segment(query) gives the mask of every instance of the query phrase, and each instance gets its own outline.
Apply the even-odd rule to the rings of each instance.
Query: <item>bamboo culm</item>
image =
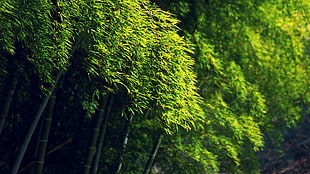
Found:
[[[103,121],[105,110],[109,96],[110,95],[107,95],[104,100],[99,109],[99,111],[97,115],[97,117],[95,121],[95,125],[93,129],[93,132],[90,145],[89,146],[86,162],[84,166],[84,174],[89,174],[90,172],[91,164],[93,160],[93,157],[96,152],[96,146],[97,140],[99,135],[100,127]]]
[[[56,90],[54,90],[53,95],[52,95],[49,103],[48,110],[46,117],[44,120],[43,125],[43,129],[40,141],[38,159],[37,157],[35,168],[35,174],[42,174],[44,162],[46,151],[48,140],[50,130],[51,126],[55,103],[56,97]]]
[[[2,132],[2,131],[4,127],[8,113],[10,107],[12,102],[14,93],[18,82],[18,75],[15,75],[13,78],[12,83],[10,87],[10,90],[9,90],[7,98],[3,106],[2,111],[0,117],[0,137]]]
[[[148,159],[144,169],[143,174],[149,174],[151,170],[152,166],[154,162],[155,157],[156,157],[158,149],[159,149],[161,143],[162,137],[163,136],[161,132],[159,136],[156,140],[155,138],[154,142],[153,147]]]
[[[120,152],[118,162],[116,174],[117,174],[121,171],[123,158],[124,154],[126,150],[127,145],[130,131],[130,126],[132,122],[133,118],[133,114],[130,114],[129,118],[126,124],[125,133],[124,140],[123,138],[122,148]]]
[[[52,85],[52,86],[49,91],[50,91],[43,99],[35,116],[25,138],[23,143],[21,147],[15,163],[12,169],[11,174],[17,174],[21,163],[23,159],[25,153],[28,147],[30,141],[34,132],[41,117],[43,112],[45,109],[48,102],[50,98],[52,93],[56,87],[57,84],[60,78],[64,71],[64,68],[60,69],[56,77],[54,85]]]
[[[40,124],[40,128],[39,128],[36,142],[35,149],[33,155],[33,159],[36,160],[38,157],[39,150],[40,146],[40,142],[42,134],[43,130],[42,132],[43,128],[44,120],[40,119],[39,123],[37,124]],[[30,170],[29,173],[30,174],[35,174],[35,165],[33,165]],[[20,169],[19,173],[20,173],[22,169]],[[36,164],[35,162],[33,163]]]
[[[46,155],[52,154],[54,152],[60,149],[64,146],[72,142],[72,138],[68,138],[68,140],[67,140],[61,144],[56,146],[57,147],[55,147],[48,151]],[[35,165],[36,161],[33,161],[29,163],[18,172],[20,173],[26,170],[34,165]]]
[[[111,98],[105,115],[104,122],[102,123],[100,135],[99,139],[98,148],[97,148],[95,161],[93,166],[93,170],[92,173],[95,174],[96,174],[98,169],[100,157],[101,155],[103,144],[105,137],[107,127],[111,111],[112,105],[114,100],[114,96],[111,96]]]

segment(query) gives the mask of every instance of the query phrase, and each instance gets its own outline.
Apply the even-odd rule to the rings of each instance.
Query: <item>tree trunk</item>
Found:
[[[93,170],[92,173],[95,174],[97,173],[99,162],[101,154],[102,149],[105,136],[108,123],[108,122],[110,115],[111,110],[114,98],[114,96],[111,96],[111,97],[108,108],[107,109],[107,113],[106,111],[104,122],[102,123],[100,135],[99,140],[98,146],[98,150],[96,152],[96,156],[95,161],[93,166]]]
[[[52,86],[49,91],[50,91],[49,94],[44,97],[41,103],[33,121],[28,131],[24,141],[21,147],[15,163],[12,169],[11,174],[17,174],[18,171],[21,163],[23,159],[25,153],[28,147],[30,141],[34,132],[41,117],[43,112],[44,111],[49,100],[61,76],[64,71],[63,67],[58,73],[56,77],[55,83]]]
[[[17,85],[18,79],[18,75],[15,75],[13,78],[12,83],[9,90],[8,95],[4,104],[2,110],[0,118],[0,137],[2,132],[2,131],[4,127],[8,113],[9,109],[11,105],[14,93]]]
[[[152,166],[154,162],[154,160],[157,154],[157,152],[161,143],[162,137],[163,136],[161,132],[159,136],[156,140],[155,138],[154,142],[153,147],[148,159],[144,169],[143,174],[149,174],[151,170]]]
[[[41,174],[43,170],[43,166],[46,152],[47,145],[49,133],[50,131],[54,109],[56,96],[56,90],[54,90],[53,95],[52,95],[49,103],[48,110],[46,117],[44,120],[43,126],[43,130],[40,141],[39,149],[38,153],[38,157],[36,161],[35,170],[35,174]]]
[[[84,174],[89,174],[90,172],[91,164],[93,160],[93,157],[96,152],[96,146],[97,140],[99,135],[100,127],[103,121],[104,115],[105,110],[109,96],[110,95],[107,95],[104,100],[104,101],[101,105],[99,109],[98,115],[96,120],[95,121],[95,125],[93,129],[93,132],[90,145],[89,144],[89,148],[85,165],[84,166]],[[111,97],[110,104],[112,101],[113,97]]]
[[[126,131],[125,134],[122,145],[122,148],[120,152],[118,162],[116,174],[118,174],[121,170],[123,158],[124,154],[126,150],[126,148],[128,141],[130,130],[130,126],[132,122],[133,116],[133,114],[130,114],[129,120],[127,121],[125,131]]]

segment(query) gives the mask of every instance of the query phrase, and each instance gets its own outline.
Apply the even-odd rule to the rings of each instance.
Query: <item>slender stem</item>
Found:
[[[10,90],[9,90],[7,98],[5,104],[4,103],[3,107],[0,117],[0,137],[2,132],[2,131],[4,127],[8,113],[10,107],[12,102],[14,93],[17,85],[18,79],[18,75],[15,75],[13,78],[12,83],[10,87]]]
[[[63,67],[58,73],[56,77],[55,83],[50,89],[50,90],[49,94],[44,97],[41,103],[33,121],[28,131],[24,141],[21,147],[15,163],[12,169],[11,174],[17,174],[18,171],[21,163],[23,159],[25,153],[28,147],[30,141],[40,119],[44,110],[45,110],[47,104],[51,96],[51,95],[55,88],[61,76],[64,71]]]
[[[54,152],[60,149],[64,146],[72,142],[72,138],[69,138],[69,139],[62,143],[63,144],[58,145],[50,150],[48,151],[46,155],[49,155]],[[30,167],[34,165],[36,162],[37,161],[33,161],[29,163],[18,172],[20,173],[26,170]]]
[[[96,174],[98,169],[99,163],[100,158],[102,150],[104,140],[109,119],[112,106],[114,100],[114,96],[112,95],[110,100],[108,108],[107,109],[107,113],[106,111],[104,122],[102,123],[100,135],[99,140],[98,146],[98,150],[96,152],[96,156],[95,161],[93,166],[93,170],[92,173],[95,174]]]
[[[52,117],[54,110],[56,95],[56,90],[54,90],[53,95],[52,95],[49,103],[48,112],[43,124],[43,130],[40,141],[39,151],[38,157],[36,162],[35,173],[37,174],[41,174],[43,169],[44,159],[45,159],[47,143],[52,121]]]
[[[126,129],[125,135],[124,137],[121,151],[119,155],[118,166],[116,173],[117,174],[121,171],[123,158],[124,154],[126,150],[127,145],[130,131],[130,126],[132,122],[133,118],[133,114],[130,114],[129,120],[127,121],[125,131]]]
[[[40,124],[40,128],[39,129],[37,138],[35,146],[35,150],[33,154],[33,159],[37,159],[38,157],[39,150],[40,146],[40,142],[42,134],[43,126],[44,122],[45,121],[41,119],[39,124]],[[35,174],[35,165],[33,165],[33,168],[32,166],[29,172],[31,174]],[[20,171],[19,172],[20,174]]]
[[[105,109],[107,104],[108,98],[108,96],[106,96],[105,99],[101,105],[99,109],[98,115],[96,120],[95,121],[95,125],[93,129],[93,132],[91,142],[89,146],[88,154],[87,157],[86,162],[84,166],[84,174],[89,174],[90,172],[91,165],[93,158],[93,157],[96,152],[96,145],[99,134],[100,127],[103,121]]]
[[[157,154],[157,152],[161,143],[162,137],[163,136],[161,132],[159,136],[156,140],[155,138],[154,142],[153,147],[148,159],[144,169],[143,174],[149,174],[151,170],[152,166],[154,162],[154,160]]]

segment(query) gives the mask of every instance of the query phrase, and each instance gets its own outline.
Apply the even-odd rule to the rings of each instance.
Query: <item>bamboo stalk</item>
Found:
[[[158,150],[162,140],[162,136],[163,136],[161,132],[159,136],[156,140],[155,138],[154,142],[153,147],[148,159],[144,169],[143,174],[149,174],[151,170],[152,166],[154,162],[155,157],[156,157]]]
[[[102,123],[100,135],[99,140],[98,146],[98,150],[96,152],[96,156],[95,161],[93,166],[93,170],[92,173],[95,174],[96,174],[98,169],[100,157],[101,155],[103,144],[105,137],[106,131],[111,110],[114,98],[114,96],[111,97],[111,102],[110,100],[109,105],[107,109],[107,113],[106,111],[104,122]]]
[[[38,157],[39,150],[41,137],[42,136],[42,132],[43,128],[44,120],[41,119],[39,124],[40,124],[40,127],[38,133],[36,142],[35,147],[35,149],[33,155],[33,159],[37,159]],[[36,173],[35,172],[35,166],[34,164],[32,168],[31,168],[29,173],[32,174]]]
[[[48,141],[49,134],[51,126],[55,103],[56,97],[56,90],[54,90],[53,94],[51,97],[49,104],[47,115],[45,119],[44,120],[43,126],[43,130],[40,141],[39,151],[38,157],[36,161],[35,174],[41,174],[43,169],[44,161],[46,153],[46,149]]]
[[[28,147],[30,141],[34,132],[41,117],[43,112],[45,109],[48,102],[50,98],[52,93],[56,87],[57,84],[61,76],[64,71],[64,68],[63,68],[61,69],[60,69],[56,77],[55,83],[54,84],[50,89],[50,93],[44,97],[41,103],[33,121],[28,131],[24,141],[21,147],[15,163],[12,169],[11,174],[17,174],[18,171],[21,163],[23,159],[25,153]]]
[[[69,138],[69,139],[62,143],[63,144],[58,145],[50,150],[51,151],[48,151],[46,155],[49,155],[54,152],[60,149],[64,146],[70,143],[71,141],[72,143],[72,138]],[[37,161],[33,161],[29,163],[18,172],[20,173],[26,170],[30,167],[34,165],[36,162]]]
[[[126,150],[127,145],[130,131],[130,126],[132,122],[133,118],[133,114],[130,114],[130,115],[129,119],[126,124],[126,129],[124,130],[126,130],[122,145],[122,148],[120,152],[118,161],[119,165],[118,163],[117,167],[118,165],[116,173],[117,174],[121,171],[123,158],[124,154]]]
[[[4,127],[8,113],[10,107],[12,102],[14,93],[18,82],[18,75],[15,75],[13,78],[10,88],[9,92],[4,105],[3,106],[0,118],[0,137],[2,132],[2,131]]]
[[[91,164],[93,160],[93,157],[96,152],[96,146],[97,140],[99,135],[100,127],[103,121],[104,115],[105,110],[109,96],[107,95],[104,100],[99,109],[98,115],[95,121],[96,124],[95,125],[93,129],[93,132],[90,145],[89,144],[89,148],[85,165],[84,166],[84,174],[89,174],[90,172]],[[111,100],[110,102],[112,102]]]

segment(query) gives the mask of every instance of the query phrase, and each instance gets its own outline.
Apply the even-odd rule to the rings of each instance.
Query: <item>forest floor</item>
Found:
[[[280,149],[276,150],[273,148],[267,146],[265,150],[259,153],[260,160],[261,166],[261,173],[264,174],[310,174],[310,114],[308,114],[298,126],[297,128],[291,129],[287,129],[284,136],[284,141],[282,144]]]

